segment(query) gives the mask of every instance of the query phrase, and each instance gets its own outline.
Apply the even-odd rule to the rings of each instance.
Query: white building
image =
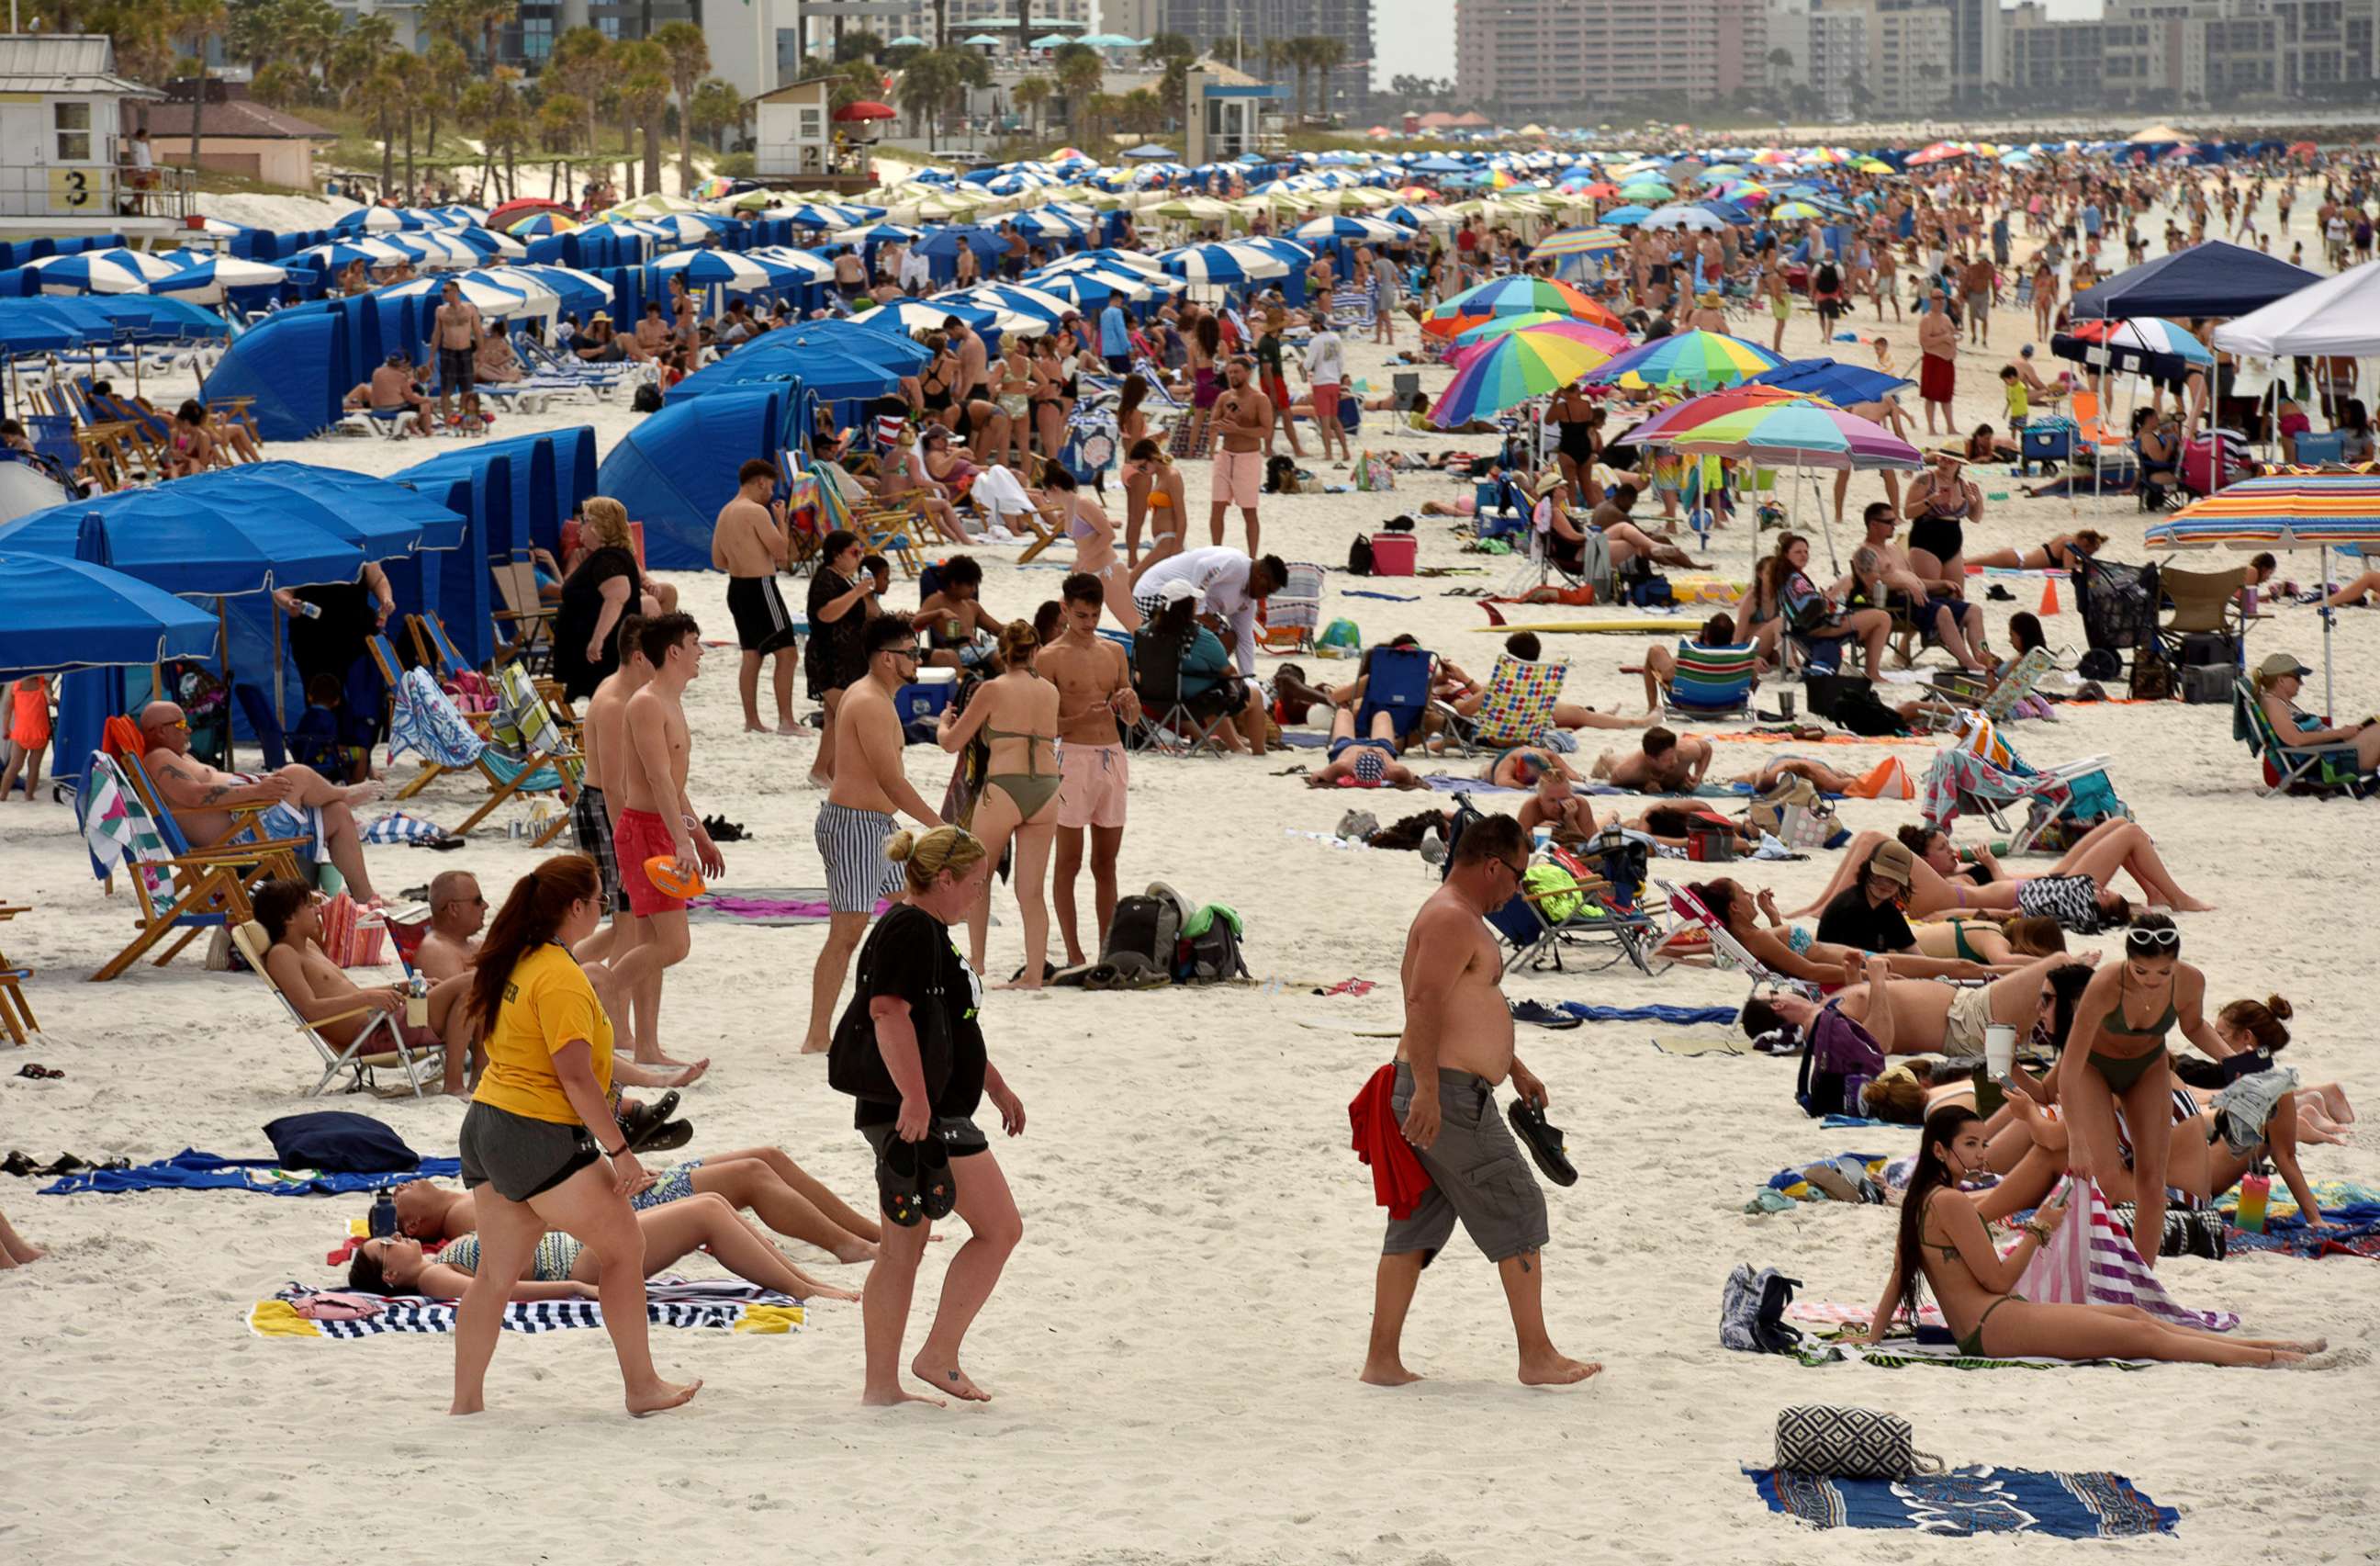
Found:
[[[189,188],[184,171],[164,167],[136,168],[126,127],[127,105],[163,95],[115,74],[111,41],[102,34],[0,35],[0,233],[29,235],[106,233],[155,237],[177,228],[188,210]]]

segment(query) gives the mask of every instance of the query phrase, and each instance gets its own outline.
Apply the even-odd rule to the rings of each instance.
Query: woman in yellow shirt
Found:
[[[600,1273],[599,1294],[624,1377],[628,1411],[639,1416],[683,1404],[702,1384],[662,1381],[651,1364],[645,1296],[644,1239],[627,1197],[650,1183],[613,1119],[607,1097],[613,1076],[613,1027],[570,949],[596,930],[608,913],[594,862],[575,853],[548,859],[516,884],[490,927],[474,973],[473,1001],[477,1015],[494,1019],[485,1039],[487,1062],[459,1135],[463,1180],[476,1194],[481,1259],[457,1309],[454,1415],[484,1411],[484,1379],[513,1286],[528,1273],[548,1230],[562,1230],[592,1251]]]

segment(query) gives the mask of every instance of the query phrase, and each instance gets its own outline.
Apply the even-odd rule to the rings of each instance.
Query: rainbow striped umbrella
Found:
[[[1695,330],[1656,339],[1607,362],[1594,376],[1594,383],[1636,389],[1669,387],[1706,390],[1734,385],[1784,363],[1782,357],[1756,344],[1724,334]]]
[[[1667,444],[1667,437],[1690,431],[1720,417],[1747,410],[1806,401],[1824,408],[1836,406],[1827,399],[1805,393],[1755,382],[1697,396],[1658,412],[1630,433],[1632,444]]]
[[[2244,480],[2228,485],[2147,528],[2143,538],[2146,548],[2224,546],[2241,550],[2313,547],[2320,551],[2320,576],[2328,582],[2327,550],[2336,546],[2380,554],[2380,473],[2277,474]],[[2335,611],[2322,609],[2325,667],[2325,712],[2333,710],[2331,641]]]
[[[570,233],[580,226],[577,221],[561,213],[549,211],[529,214],[509,225],[505,231],[516,239],[528,239]]]
[[[1624,249],[1627,241],[1608,228],[1590,227],[1565,231],[1550,236],[1537,244],[1531,252],[1534,257],[1560,257],[1572,255],[1599,255]]]
[[[1656,436],[1656,440],[1687,454],[1719,456],[1772,467],[1812,467],[1840,471],[1915,470],[1925,460],[1917,449],[1872,422],[1811,398],[1796,398],[1785,401],[1751,403]],[[1639,444],[1645,444],[1641,429],[1633,438]]]
[[[1609,310],[1572,286],[1556,280],[1525,276],[1498,278],[1474,287],[1435,306],[1425,320],[1424,330],[1433,336],[1450,336],[1497,316],[1547,312],[1588,321],[1613,330],[1621,329],[1621,324]]]
[[[1523,328],[1492,340],[1463,362],[1429,415],[1439,428],[1452,428],[1476,420],[1491,418],[1531,398],[1547,395],[1575,381],[1611,357],[1608,349],[1559,330]]]
[[[1450,341],[1459,356],[1516,330],[1542,328],[1575,328],[1581,338],[1604,349],[1609,355],[1626,351],[1632,343],[1626,335],[1579,318],[1552,312],[1534,312],[1520,315],[1496,316],[1455,335]]]

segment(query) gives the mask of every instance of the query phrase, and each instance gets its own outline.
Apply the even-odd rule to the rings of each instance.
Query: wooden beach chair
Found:
[[[5,1029],[16,1045],[22,1046],[28,1042],[28,1034],[40,1032],[39,1024],[21,992],[21,982],[32,976],[32,969],[11,964],[4,955],[0,955],[0,1029]],[[0,905],[0,923],[11,921],[18,914],[31,911],[30,905]]]
[[[258,839],[192,849],[177,823],[157,800],[138,758],[128,754],[122,765],[102,752],[94,754],[90,785],[79,800],[83,835],[99,875],[110,882],[118,864],[128,870],[139,907],[139,930],[126,948],[93,974],[93,981],[113,980],[169,936],[176,938],[153,962],[164,967],[202,931],[250,918],[249,892],[263,878],[301,875],[296,851],[307,845],[298,839]],[[262,808],[249,807],[237,814],[252,824]],[[236,820],[232,837],[244,829]]]

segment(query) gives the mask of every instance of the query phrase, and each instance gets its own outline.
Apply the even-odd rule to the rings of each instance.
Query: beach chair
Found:
[[[920,507],[915,504],[891,506],[871,502],[851,511],[851,530],[860,536],[865,552],[881,554],[899,564],[907,575],[915,580],[922,569],[922,556],[916,540],[938,535]],[[1037,534],[1037,542],[1019,560],[1029,560],[1055,538],[1039,518],[1027,511],[1027,529]]]
[[[1669,911],[1679,923],[1656,950],[1668,950],[1680,936],[1691,934],[1706,940],[1715,965],[1735,968],[1750,976],[1755,997],[1763,988],[1788,991],[1816,1001],[1821,996],[1817,985],[1783,975],[1767,967],[1734,937],[1717,915],[1691,893],[1669,881],[1655,879],[1665,896]]]
[[[443,1045],[411,1048],[404,1043],[397,1015],[377,1007],[358,1006],[320,1020],[309,1021],[275,982],[264,960],[271,943],[261,924],[249,918],[232,924],[231,939],[252,972],[272,995],[293,1027],[310,1041],[324,1063],[323,1074],[304,1096],[320,1096],[343,1071],[352,1074],[346,1092],[370,1091],[380,1096],[396,1096],[395,1091],[380,1089],[371,1079],[374,1071],[403,1071],[412,1097],[423,1100],[443,1090]],[[347,1044],[341,1046],[324,1035],[324,1028],[360,1018],[369,1019]]]
[[[491,787],[489,797],[452,832],[457,837],[466,835],[497,807],[519,793],[564,792],[565,779],[558,764],[540,765],[534,752],[525,759],[508,755],[470,728],[425,667],[407,670],[396,685],[389,743],[390,763],[408,749],[422,757],[422,770],[394,796],[398,801],[415,796],[438,777],[453,772],[478,771]]]
[[[1995,830],[2009,838],[2010,853],[2025,853],[2052,824],[2069,814],[2090,819],[2126,814],[2107,775],[2105,755],[2086,757],[2048,768],[2036,768],[2019,756],[2000,734],[1998,726],[1977,711],[1965,714],[1961,728],[1930,763],[1920,792],[1921,812],[1927,824],[1947,829],[1962,810],[1984,815]],[[2021,826],[2012,824],[2007,813],[2020,803],[2028,808],[2028,817]]]
[[[28,1034],[40,1032],[39,1024],[21,992],[21,981],[32,976],[33,970],[10,963],[4,955],[0,955],[0,1029],[5,1029],[17,1046],[28,1043]],[[0,924],[11,921],[18,914],[31,911],[30,905],[0,905]]]
[[[2170,606],[2156,623],[2155,633],[2159,652],[2177,668],[2184,666],[2183,653],[2186,638],[2202,634],[2220,638],[2229,647],[2229,661],[2236,667],[2244,667],[2245,614],[2241,593],[2249,582],[2250,569],[2244,566],[2216,572],[2191,571],[2168,566],[2160,569],[2159,585]]]
[[[1500,655],[1475,716],[1463,717],[1445,703],[1432,703],[1443,719],[1447,746],[1460,752],[1538,745],[1556,724],[1555,712],[1567,665],[1525,661],[1507,654]]]
[[[176,937],[153,963],[166,965],[202,931],[250,918],[249,893],[258,882],[276,875],[298,876],[296,850],[306,845],[295,839],[253,840],[200,849],[191,849],[172,814],[159,807],[137,757],[128,755],[122,765],[103,752],[92,753],[89,784],[77,800],[81,831],[97,875],[111,885],[117,866],[128,869],[138,902],[140,928],[131,941],[93,975],[94,982],[115,979],[168,936]],[[240,816],[261,815],[261,811],[242,811]]]
[[[2242,679],[2233,682],[2233,737],[2245,743],[2259,765],[2259,779],[2254,790],[2260,799],[2295,792],[2325,797],[2338,793],[2359,794],[2364,784],[2353,741],[2289,744],[2282,740],[2266,716],[2251,683]]]
[[[533,562],[524,558],[491,562],[491,573],[504,607],[492,612],[492,618],[500,632],[510,627],[510,641],[498,652],[504,659],[521,658],[540,671],[550,668],[552,656],[552,623],[557,611],[542,600]]]
[[[1979,678],[1963,672],[1937,677],[1932,687],[1945,698],[1978,711],[1996,726],[2012,720],[2024,702],[2034,696],[2041,680],[2056,667],[2056,658],[2046,647],[2036,647],[2021,655],[1987,691]]]
[[[1674,675],[1663,700],[1664,717],[1704,719],[1750,716],[1756,677],[1757,649],[1755,644],[1714,648],[1681,639],[1676,648]]]
[[[1381,645],[1371,650],[1366,675],[1366,692],[1356,714],[1356,732],[1359,737],[1371,735],[1373,715],[1383,711],[1390,715],[1400,750],[1408,742],[1428,709],[1437,664],[1436,655],[1421,648]]]
[[[1216,738],[1220,725],[1229,721],[1229,714],[1220,714],[1209,722],[1197,719],[1184,692],[1182,662],[1191,640],[1160,636],[1146,626],[1133,636],[1128,656],[1134,688],[1143,707],[1144,720],[1130,738],[1129,748],[1174,756],[1222,752],[1224,748]]]
[[[561,777],[564,800],[574,799],[583,778],[580,730],[576,716],[557,711],[544,685],[515,663],[499,669],[500,705],[491,723],[500,743],[511,745],[517,754],[541,759]],[[549,821],[535,838],[534,847],[546,847],[568,823],[566,813]]]
[[[1269,651],[1285,653],[1310,652],[1319,630],[1321,603],[1327,573],[1322,566],[1305,562],[1290,562],[1286,584],[1258,606],[1260,643]]]

